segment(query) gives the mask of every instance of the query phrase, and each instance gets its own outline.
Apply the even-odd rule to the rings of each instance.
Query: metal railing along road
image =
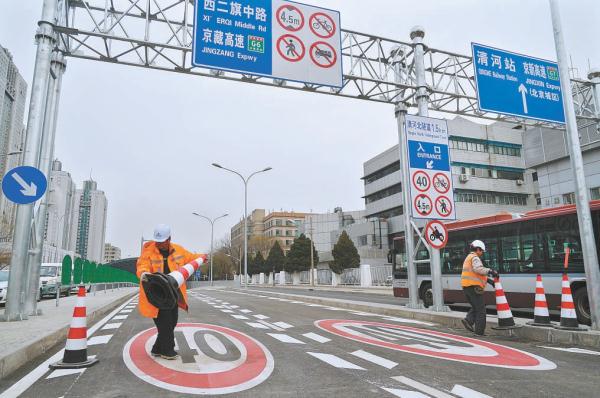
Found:
[[[371,275],[371,282],[373,286],[387,286],[391,285],[392,275],[392,265],[379,265],[370,267]]]
[[[323,269],[321,270],[317,270],[317,284],[322,285],[332,285],[332,271],[328,269]]]
[[[341,284],[344,285],[360,285],[361,283],[361,277],[360,268],[352,268],[350,269],[345,269],[341,275]]]

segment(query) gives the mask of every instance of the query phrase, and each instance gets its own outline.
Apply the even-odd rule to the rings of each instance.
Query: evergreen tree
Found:
[[[334,260],[329,264],[332,271],[339,274],[342,273],[343,269],[350,268],[357,268],[360,264],[360,257],[354,244],[345,231],[343,231],[333,249],[332,253]]]
[[[311,265],[310,256],[312,241],[303,234],[296,238],[291,247],[290,251],[286,257],[285,267],[285,271],[288,272],[303,271],[310,270]],[[313,257],[315,268],[318,263],[318,254],[313,244]]]
[[[276,273],[283,270],[285,260],[285,256],[283,251],[278,241],[276,241],[273,245],[270,250],[265,263],[265,272],[271,273],[274,269]]]
[[[265,260],[261,252],[259,251],[256,255],[253,261],[253,270],[254,270],[256,274],[260,274],[261,272],[265,272]]]

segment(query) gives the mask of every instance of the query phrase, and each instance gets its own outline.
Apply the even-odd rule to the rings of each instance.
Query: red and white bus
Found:
[[[441,259],[443,279],[444,299],[447,304],[464,303],[466,299],[460,285],[460,277],[464,259],[468,253],[469,243],[476,239],[482,240],[486,246],[487,250],[483,259],[485,265],[498,271],[509,303],[513,308],[533,308],[534,304],[536,274],[542,275],[549,308],[559,311],[561,298],[561,277],[564,270],[565,246],[570,248],[568,271],[576,309],[580,323],[591,323],[583,260],[575,205],[557,207],[533,211],[523,214],[514,214],[504,213],[477,219],[447,223],[449,239],[447,246],[441,250]],[[432,304],[431,283],[429,264],[417,264],[419,295],[427,307]],[[407,271],[401,260],[393,273],[394,296],[408,298]],[[595,237],[598,242],[600,223],[600,200],[590,202]],[[486,290],[486,304],[491,305],[496,304],[493,290],[489,284]],[[403,259],[404,243],[402,238],[395,238],[395,248]],[[423,247],[416,255],[417,260],[429,258],[427,252]]]

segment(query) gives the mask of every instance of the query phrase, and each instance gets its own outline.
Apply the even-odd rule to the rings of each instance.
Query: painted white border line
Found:
[[[403,376],[391,377],[393,379],[399,382],[422,392],[436,398],[455,398],[450,395],[441,391],[412,379]]]
[[[419,392],[415,391],[406,390],[380,387],[384,390],[392,394],[397,397],[402,398],[430,398],[430,397]]]
[[[281,342],[293,344],[305,344],[304,342],[286,334],[276,333],[267,333],[267,334]]]
[[[337,368],[349,369],[362,370],[366,370],[359,366],[345,360],[334,355],[330,354],[310,352],[306,352],[310,355],[328,364]]]
[[[330,341],[332,340],[328,338],[315,333],[309,332],[311,333],[307,333],[303,334],[303,336],[310,339],[320,343],[325,343]]]
[[[455,385],[452,390],[451,393],[458,396],[458,397],[465,398],[494,398],[490,396],[476,391],[468,388],[461,385]]]
[[[60,360],[64,354],[64,349],[62,349],[39,365],[29,373],[0,394],[0,398],[11,398],[18,397],[49,371],[49,365]],[[135,298],[138,296],[136,295],[113,311],[98,322],[88,329],[88,337],[92,335],[105,324],[115,315]]]
[[[357,350],[357,351],[350,353],[357,357],[378,365],[379,365],[388,369],[392,369],[398,365],[398,363],[389,360],[370,353],[362,350]]]

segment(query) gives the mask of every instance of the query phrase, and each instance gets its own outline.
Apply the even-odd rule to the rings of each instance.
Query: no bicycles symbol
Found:
[[[334,48],[330,44],[320,41],[313,44],[310,49],[310,55],[313,62],[318,66],[324,68],[330,68],[336,64],[337,60],[337,54]]]
[[[335,34],[336,30],[336,25],[332,17],[326,14],[318,12],[312,15],[309,20],[310,28],[313,33],[317,36],[324,39],[331,38]]]
[[[286,60],[290,62],[297,62],[303,59],[305,55],[305,47],[303,43],[299,38],[291,34],[287,34],[280,37],[277,42],[277,50],[280,56]]]
[[[441,194],[446,194],[450,189],[450,183],[449,179],[447,175],[443,173],[438,173],[434,175],[433,180],[433,185],[435,190]]]

